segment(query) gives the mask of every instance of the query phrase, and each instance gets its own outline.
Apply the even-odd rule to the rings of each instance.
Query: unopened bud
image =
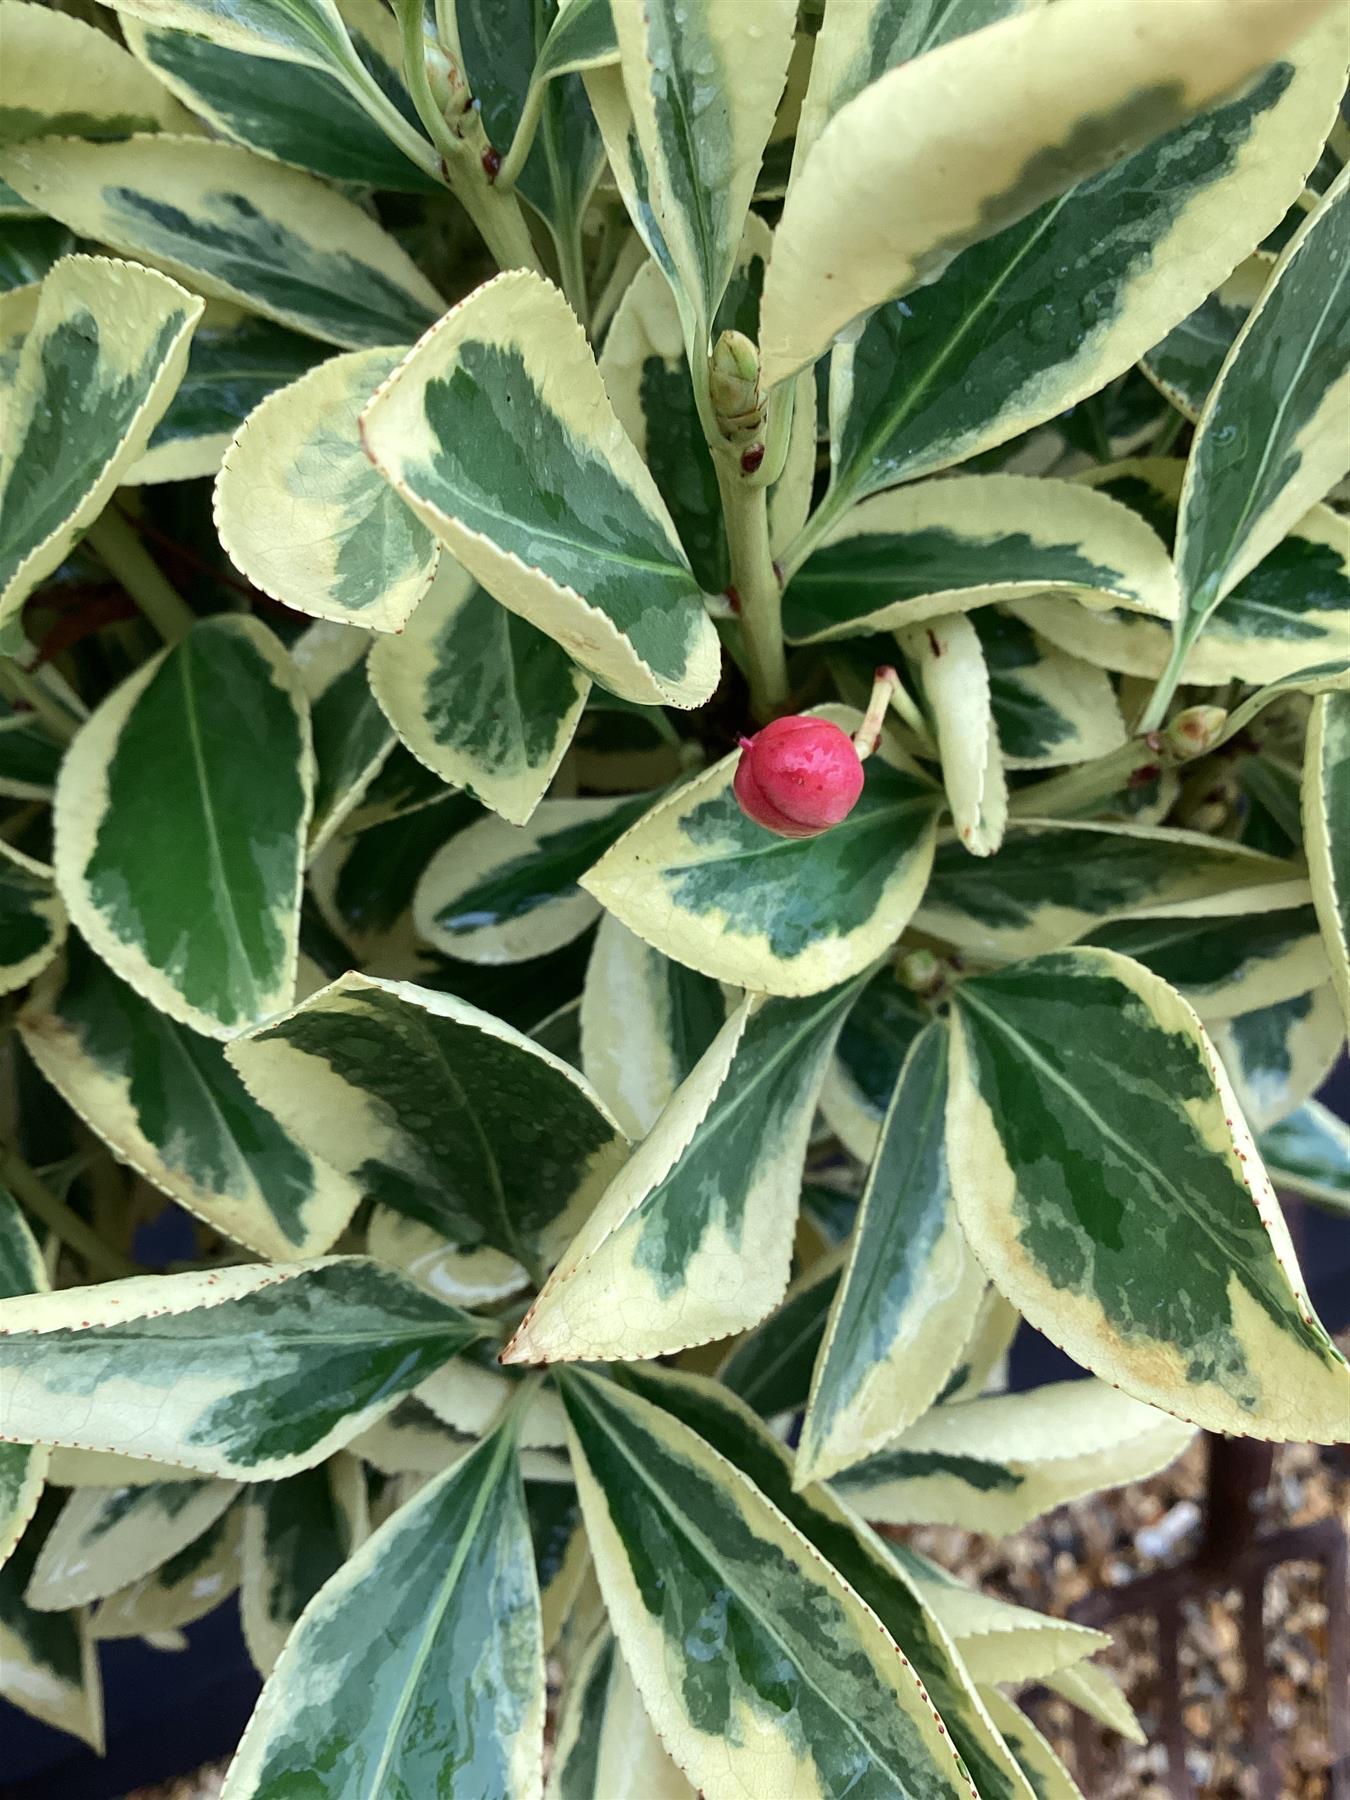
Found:
[[[724,330],[714,346],[710,362],[709,389],[713,407],[724,435],[732,442],[742,442],[757,435],[763,426],[764,411],[759,378],[759,354],[756,346],[745,334],[734,330]]]
[[[1208,753],[1220,741],[1228,716],[1225,709],[1212,705],[1198,705],[1183,710],[1170,721],[1162,735],[1165,746],[1175,761],[1188,761]]]
[[[826,719],[799,715],[774,720],[753,737],[741,739],[742,754],[734,778],[734,792],[743,812],[757,823],[780,836],[792,838],[813,837],[842,821],[850,813],[862,790],[865,772],[848,734]]]
[[[921,948],[910,951],[900,959],[896,967],[896,977],[899,983],[920,997],[930,997],[937,994],[944,982],[945,974],[941,961],[933,951]]]

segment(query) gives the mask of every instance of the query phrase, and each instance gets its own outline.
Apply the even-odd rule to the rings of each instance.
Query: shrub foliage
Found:
[[[100,1742],[99,1640],[141,1636],[162,1649],[235,1589],[264,1692],[224,1788],[229,1799],[604,1800],[1071,1796],[1077,1789],[1008,1695],[1044,1679],[1129,1734],[1091,1632],[978,1594],[891,1528],[929,1521],[1007,1533],[1069,1499],[1158,1470],[1200,1429],[1278,1440],[1350,1437],[1350,1372],[1310,1306],[1270,1181],[1350,1207],[1350,1140],[1312,1096],[1341,1048],[1350,993],[1350,539],[1342,510],[1350,301],[1343,22],[1316,0],[546,0],[118,0],[115,14],[0,0],[0,643],[0,1058],[0,1692],[54,1726]],[[737,738],[793,713],[859,734],[862,793],[783,837],[740,810]],[[1023,1317],[1078,1359],[1089,1379],[1009,1394],[1004,1354]]]

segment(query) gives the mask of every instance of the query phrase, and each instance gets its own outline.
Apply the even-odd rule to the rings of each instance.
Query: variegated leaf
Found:
[[[588,1214],[625,1158],[627,1142],[583,1078],[504,1022],[447,994],[350,973],[283,1016],[232,1042],[228,1054],[251,1091],[297,1138],[361,1184],[369,1195],[439,1230],[463,1249],[486,1243],[535,1272],[554,1257]]]
[[[990,863],[973,862],[956,843],[941,846],[917,921],[922,927],[989,960],[1003,961],[1063,946],[1104,921],[1142,913],[1162,918],[1218,918],[1304,905],[1309,887],[1295,865],[1199,833],[1160,828],[1067,821],[1018,821]]]
[[[760,992],[799,996],[820,991],[863,970],[896,939],[911,917],[929,875],[941,796],[920,772],[900,763],[884,745],[867,763],[863,793],[847,819],[817,839],[782,839],[746,817],[731,788],[739,752],[723,760],[679,789],[632,827],[584,878],[583,886],[630,929],[668,956],[707,975]],[[861,721],[850,708],[830,707],[822,712],[850,732]]]
[[[843,1272],[845,1252],[840,1248],[809,1268],[790,1286],[780,1305],[758,1326],[738,1339],[718,1371],[718,1380],[763,1418],[772,1419],[800,1411],[807,1403],[815,1360],[822,1344],[831,1307]]]
[[[49,1454],[46,1447],[0,1443],[0,1566],[11,1556],[36,1508],[49,1467]],[[7,1190],[0,1186],[0,1300],[48,1289],[49,1281],[42,1254],[19,1207]],[[4,1632],[2,1604],[0,1600],[0,1642]],[[0,1678],[0,1692],[6,1691]]]
[[[415,1397],[453,1431],[475,1439],[485,1434],[515,1392],[522,1378],[519,1370],[499,1368],[495,1346],[486,1343],[479,1351],[474,1349],[437,1371],[417,1388]],[[517,1437],[522,1450],[561,1449],[566,1441],[563,1411],[555,1390],[534,1384],[529,1398],[521,1402]]]
[[[877,305],[939,277],[959,253],[1232,94],[1313,26],[1324,7],[1311,0],[1273,10],[1259,0],[1204,0],[1180,13],[1166,0],[1062,0],[958,39],[883,75],[833,116],[792,183],[765,289],[762,345],[767,383],[780,381],[820,355],[834,336]],[[984,154],[991,137],[1002,146],[998,159]]]
[[[581,222],[603,167],[603,146],[577,71],[615,61],[618,54],[609,0],[541,0],[457,0],[455,21],[468,87],[479,107],[487,139],[505,159],[519,131],[534,127],[529,152],[515,177],[516,189],[548,225],[570,302],[584,318],[586,298],[580,235]]]
[[[21,269],[15,272],[23,273],[23,281],[0,294],[0,380],[7,391],[12,389],[25,339],[31,331],[41,298],[43,276],[75,246],[73,238],[66,248],[42,268],[31,273]]]
[[[401,631],[432,582],[439,556],[433,536],[373,468],[362,446],[357,424],[361,409],[402,358],[398,349],[372,349],[332,358],[270,396],[250,414],[226,452],[215,488],[215,519],[223,547],[252,583],[281,603],[313,616],[384,632]]]
[[[91,1632],[96,1641],[141,1637],[153,1640],[157,1635],[178,1632],[213,1610],[237,1591],[241,1577],[242,1506],[236,1503],[185,1547],[144,1576],[101,1601],[92,1615]]]
[[[824,1487],[794,1492],[788,1455],[767,1429],[713,1383],[644,1367],[625,1372],[624,1383],[672,1415],[747,1476],[770,1504],[776,1507],[875,1614],[916,1677],[961,1762],[957,1769],[991,1800],[1031,1800],[991,1727],[952,1643],[902,1565]]]
[[[225,302],[212,302],[192,339],[185,375],[152,433],[144,453],[120,478],[125,485],[146,485],[216,476],[231,440],[250,413],[273,391],[299,378],[326,354],[317,342],[270,321],[239,313]]]
[[[797,129],[793,168],[796,174],[828,121],[880,75],[944,44],[1037,4],[1035,0],[921,0],[831,0],[814,43],[809,80]]]
[[[442,1232],[386,1205],[373,1206],[367,1237],[367,1252],[377,1260],[401,1270],[427,1291],[451,1303],[469,1306],[487,1305],[519,1292],[529,1282],[525,1270],[513,1258],[483,1242],[465,1249],[449,1242]]]
[[[1087,1660],[1058,1671],[1046,1678],[1045,1685],[1065,1698],[1112,1731],[1139,1745],[1147,1742],[1146,1734],[1115,1677],[1105,1668]]]
[[[303,851],[312,803],[313,766],[307,703],[293,667],[279,643],[263,625],[249,616],[223,615],[199,622],[181,642],[148,661],[109,695],[81,729],[63,761],[54,802],[57,883],[75,926],[113,970],[168,1017],[221,1038],[289,1003],[294,991]]]
[[[514,825],[499,817],[482,818],[448,840],[424,870],[414,898],[414,918],[418,934],[442,953],[476,963],[514,962],[547,954],[576,939],[598,917],[597,901],[577,884],[617,838],[651,809],[654,795],[642,793],[633,797],[541,800],[526,825]]]
[[[1231,710],[1223,725],[1220,743],[1225,744],[1244,731],[1269,707],[1297,691],[1312,696],[1327,693],[1343,693],[1350,689],[1350,656],[1344,655],[1322,662],[1317,662],[1279,677],[1259,688]]]
[[[59,1510],[58,1496],[50,1492],[39,1503],[37,1512],[15,1551],[0,1571],[0,1697],[54,1729],[75,1735],[101,1754],[104,1746],[103,1692],[98,1661],[86,1613],[47,1614],[34,1612],[22,1598],[44,1538]]]
[[[602,1591],[624,1656],[650,1716],[684,1774],[714,1800],[743,1792],[841,1791],[864,1782],[880,1793],[922,1792],[935,1799],[975,1794],[924,1691],[876,1616],[752,1482],[672,1413],[595,1377],[568,1371],[564,1388],[580,1497]]]
[[[167,89],[222,136],[332,181],[423,194],[438,192],[433,150],[410,124],[396,143],[371,115],[368,89],[363,103],[353,92],[353,78],[335,73],[332,64],[316,66],[245,51],[222,42],[217,22],[206,32],[150,24],[123,8],[122,31],[131,50]],[[373,38],[353,29],[348,35],[354,52],[370,69],[375,82],[393,97],[402,94],[397,30],[391,46],[380,27],[395,22],[375,9],[362,7],[350,24],[373,23]],[[410,113],[410,102],[391,97],[390,107]]]
[[[412,339],[441,313],[443,302],[394,238],[357,205],[318,180],[231,144],[159,134],[112,144],[43,139],[0,151],[0,174],[28,200],[78,233],[131,255],[144,256],[209,293],[326,342],[353,349]]]
[[[0,381],[9,384],[31,320],[21,316],[27,307],[36,308],[37,293],[25,293],[77,246],[75,237],[57,221],[34,218],[8,220],[0,208],[0,301],[5,302],[0,311]]]
[[[883,968],[868,983],[841,1031],[836,1054],[822,1088],[821,1107],[824,1117],[849,1152],[861,1162],[870,1163],[877,1147],[880,1129],[905,1058],[931,1013],[912,991],[900,984],[892,968]]]
[[[296,1264],[232,1266],[215,1271],[135,1278],[0,1303],[0,1438],[160,1458],[200,1472],[246,1480],[273,1479],[314,1465],[357,1435],[442,1362],[482,1334],[484,1328],[469,1316],[428,1297],[398,1274],[361,1258],[331,1258]]]
[[[1321,1088],[1338,1061],[1344,1044],[1344,1020],[1330,984],[1216,1023],[1211,1033],[1248,1128],[1258,1134],[1297,1108]]]
[[[1343,253],[1346,222],[1350,217],[1350,176],[1344,174],[1293,240],[1225,361],[1197,428],[1182,490],[1176,558],[1186,606],[1178,633],[1178,653],[1201,633],[1209,616],[1346,471],[1350,458],[1342,425],[1350,390],[1350,280]]]
[[[309,1604],[279,1658],[226,1777],[222,1800],[280,1800],[317,1765],[350,1792],[376,1791],[387,1783],[408,1796],[443,1791],[448,1771],[462,1800],[536,1800],[540,1793],[545,1691],[538,1590],[512,1429],[509,1423],[401,1508],[364,1543]]]
[[[427,864],[446,839],[479,816],[479,808],[465,795],[447,790],[397,745],[370,786],[362,805],[310,868],[310,889],[321,917],[347,950],[349,963],[367,965],[372,971],[400,976],[426,969],[430,953],[413,931],[411,907],[416,885]]]
[[[1312,906],[1279,909],[1253,917],[1207,918],[1129,918],[1095,930],[1079,941],[1112,949],[1135,959],[1173,985],[1206,1022],[1226,1020],[1306,995],[1329,979]]]
[[[406,748],[445,781],[462,788],[514,825],[525,825],[557,772],[590,692],[591,683],[557,642],[499,603],[445,553],[435,580],[400,635],[379,639],[370,657],[370,682],[380,706]]]
[[[0,995],[21,987],[42,971],[58,952],[66,934],[66,914],[54,887],[51,870],[6,843],[0,843]]]
[[[39,218],[38,210],[32,207],[6,182],[0,179],[0,221],[7,223],[18,221],[30,222]]]
[[[567,0],[555,17],[537,61],[535,78],[554,79],[563,74],[607,65],[617,60],[619,52],[610,0]]]
[[[1187,653],[1181,680],[1198,685],[1217,685],[1232,679],[1267,683],[1295,676],[1307,667],[1343,656],[1350,628],[1350,522],[1320,504],[1305,515],[1287,537],[1231,592]],[[1171,635],[1160,622],[1131,611],[1092,612],[1053,598],[1019,607],[1019,617],[1065,650],[1106,668],[1151,678],[1161,674],[1171,653]],[[1172,531],[1180,464],[1149,460],[1146,476],[1123,472],[1101,484],[1128,504],[1150,509],[1159,527]]]
[[[703,0],[687,5],[671,0],[612,0],[624,84],[638,150],[646,171],[645,200],[667,254],[688,340],[706,339],[729,279],[787,72],[797,16],[791,0],[766,0],[751,10]]]
[[[323,1252],[336,1240],[359,1200],[362,1191],[289,1137],[247,1091],[220,1044],[178,1023],[123,984],[75,937],[68,947],[64,965],[36,989],[20,1017],[19,1028],[26,1048],[43,1074],[118,1157],[224,1235],[263,1256],[283,1261]]]
[[[864,1190],[848,1264],[831,1309],[828,1327],[815,1367],[793,1480],[798,1487],[826,1478],[873,1453],[914,1423],[939,1395],[958,1362],[977,1313],[986,1279],[957,1222],[949,1185],[943,1141],[947,1083],[947,1032],[937,1024],[928,1026],[912,1046],[896,1085]]]
[[[407,1399],[353,1441],[352,1452],[387,1477],[406,1476],[416,1483],[413,1492],[424,1483],[417,1478],[443,1473],[475,1447],[473,1440],[453,1431],[414,1399]],[[570,1465],[564,1453],[548,1451],[519,1451],[522,1475],[527,1482],[570,1489],[572,1481]]]
[[[574,1491],[565,1483],[530,1481],[525,1494],[540,1596],[543,1649],[546,1657],[553,1653],[566,1628],[571,1636],[573,1618],[589,1585],[593,1591],[589,1553]],[[522,1452],[522,1473],[529,1479],[530,1452]]]
[[[401,364],[362,416],[362,436],[379,469],[450,551],[497,599],[557,640],[576,661],[618,694],[639,702],[696,706],[708,697],[718,677],[719,644],[667,512],[650,475],[613,413],[586,339],[560,292],[534,274],[518,271],[495,278],[454,309]]]
[[[507,1362],[653,1358],[756,1325],[787,1289],[797,1199],[816,1093],[840,1026],[861,984],[855,980],[807,999],[747,999],[739,1005],[591,1213],[503,1354]]]
[[[862,1516],[891,1524],[933,1522],[994,1535],[1009,1533],[1074,1498],[1153,1475],[1181,1452],[1194,1435],[1191,1427],[1100,1382],[1070,1381],[1019,1394],[989,1396],[935,1407],[889,1448],[836,1478],[837,1494]]]
[[[0,88],[0,145],[48,136],[109,140],[158,131],[191,133],[201,129],[191,115],[109,35],[79,17],[25,0],[4,0],[0,8],[0,32],[5,48],[3,78]]]
[[[362,800],[394,747],[395,739],[367,681],[370,638],[364,631],[329,621],[318,621],[292,643],[291,654],[309,704],[315,763],[315,790],[307,852],[311,862]]]
[[[1311,1100],[1258,1135],[1258,1147],[1275,1183],[1314,1200],[1332,1210],[1350,1215],[1350,1126],[1317,1101]]]
[[[615,308],[599,358],[599,367],[611,402],[628,436],[651,467],[695,572],[706,591],[715,592],[725,585],[727,558],[711,454],[698,417],[681,335],[681,324],[675,296],[659,263],[645,259],[628,281]],[[748,219],[741,254],[757,262],[760,282],[772,240],[769,226],[753,213]]]
[[[70,1610],[104,1598],[158,1568],[202,1535],[231,1505],[240,1491],[237,1484],[226,1480],[179,1481],[110,1489],[84,1488],[69,1495],[42,1546],[25,1591],[25,1602],[37,1611],[54,1612]]]
[[[987,1286],[973,1322],[973,1326],[959,1359],[938,1399],[942,1402],[973,1399],[985,1394],[1005,1391],[1007,1386],[1008,1354],[1020,1326],[1020,1314],[993,1284]]]
[[[726,1002],[718,982],[672,961],[634,935],[614,915],[603,915],[588,965],[580,1012],[582,1064],[587,1077],[633,1140],[644,1137],[679,1086],[692,1071],[726,1020]]]
[[[791,576],[784,601],[784,629],[794,641],[813,642],[903,627],[999,602],[1034,600],[1038,606],[1059,593],[1097,608],[1121,607],[1170,621],[1177,609],[1176,583],[1163,542],[1137,516],[1105,494],[1074,483],[998,474],[955,478],[876,497],[851,511]]]
[[[125,470],[138,459],[182,375],[202,302],[160,273],[104,258],[64,257],[43,280],[31,326],[27,323],[0,429],[0,626],[13,619],[32,590],[58,567],[107,502]]]
[[[558,1726],[558,1736],[545,1800],[607,1800],[607,1796],[641,1795],[643,1800],[692,1800],[694,1791],[658,1739],[609,1627],[603,1625],[580,1654],[569,1674]]]
[[[1095,1372],[1199,1425],[1251,1436],[1336,1441],[1350,1416],[1350,1370],[1311,1309],[1273,1192],[1213,1051],[1191,1009],[1164,981],[1112,950],[1075,949],[974,979],[958,989],[948,1128],[949,1165],[959,1216],[983,1263],[1019,1309]]]
[[[649,468],[668,509],[699,584],[708,593],[722,593],[731,579],[717,475],[687,364],[677,301],[660,264],[648,261],[627,286],[606,336],[598,365],[615,412]],[[795,536],[806,516],[815,461],[815,401],[811,382],[798,382],[791,445],[784,471],[767,496],[771,542],[776,550]],[[714,329],[737,329],[753,340],[758,328],[758,300],[772,239],[768,225],[754,213],[748,218],[731,278],[714,321]]]
[[[1008,1602],[969,1585],[907,1547],[896,1544],[892,1552],[910,1574],[923,1599],[957,1647],[972,1679],[978,1683],[1038,1680],[1089,1657],[1110,1643],[1109,1637],[1101,1631]]]
[[[14,709],[0,698],[0,797],[24,800],[50,800],[63,748],[48,728],[32,712]]]
[[[313,1598],[340,1569],[363,1535],[365,1485],[360,1463],[346,1455],[278,1482],[254,1484],[244,1501],[242,1543],[241,1618],[250,1657],[263,1678],[270,1675],[297,1620]]]
[[[975,856],[990,856],[1000,847],[1008,818],[1008,789],[992,709],[989,677],[979,637],[968,618],[956,614],[897,634],[900,648],[916,674],[926,712],[933,722],[953,825],[963,847]]]
[[[1331,13],[1239,96],[1189,122],[962,253],[940,278],[875,311],[855,342],[837,345],[831,360],[832,489],[812,524],[813,533],[836,523],[856,500],[883,487],[952,465],[1054,418],[1120,374],[1203,301],[1294,202],[1338,109],[1345,64],[1339,21]],[[963,98],[951,115],[969,133],[970,111]]]
[[[1335,984],[1346,1018],[1350,1023],[1350,693],[1327,693],[1315,701],[1306,745],[1302,797],[1303,832],[1313,887],[1313,898]]]
[[[221,0],[119,0],[118,12],[153,26],[201,33],[228,48],[318,68],[341,66],[345,56],[345,29],[335,0],[274,0],[239,8],[221,4]]]
[[[996,1687],[980,1689],[980,1697],[992,1722],[1024,1774],[1037,1800],[1086,1800],[1054,1750],[1023,1712]]]
[[[194,1473],[176,1464],[115,1453],[57,1446],[51,1449],[49,1469],[51,1485],[76,1489],[144,1486],[173,1481],[192,1482],[196,1480]]]
[[[452,1431],[414,1399],[405,1399],[351,1442],[351,1453],[387,1478],[419,1478],[442,1473],[473,1449],[472,1440]]]
[[[1057,648],[1008,611],[984,607],[972,613],[969,620],[978,636],[988,676],[992,713],[1003,764],[1010,769],[1051,767],[1093,760],[1125,744],[1126,730],[1114,689],[1102,670]]]
[[[1192,420],[1198,420],[1228,352],[1270,277],[1272,266],[1267,257],[1257,254],[1243,263],[1193,312],[1180,322],[1140,361],[1145,373],[1179,411]]]

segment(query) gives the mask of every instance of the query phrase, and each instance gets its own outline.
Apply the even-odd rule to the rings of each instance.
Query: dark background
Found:
[[[107,1756],[102,1759],[70,1737],[49,1729],[0,1700],[0,1800],[118,1800],[136,1787],[167,1781],[232,1752],[255,1703],[260,1684],[244,1649],[235,1598],[187,1630],[191,1648],[182,1653],[159,1653],[136,1639],[105,1643],[101,1649],[107,1720]],[[1286,1208],[1312,1298],[1327,1327],[1335,1332],[1350,1326],[1350,1222],[1294,1201]],[[1023,1324],[1012,1353],[1011,1386],[1017,1391],[1087,1373],[1039,1334]],[[1318,1096],[1343,1117],[1350,1118],[1350,1064],[1344,1061]]]

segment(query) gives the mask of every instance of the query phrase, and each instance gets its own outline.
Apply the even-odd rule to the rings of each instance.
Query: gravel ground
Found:
[[[1007,1599],[1061,1615],[1098,1587],[1114,1586],[1186,1557],[1194,1547],[1204,1486],[1204,1450],[1199,1444],[1159,1477],[1100,1498],[1064,1507],[1013,1538],[997,1541],[949,1529],[927,1528],[905,1534],[917,1547]],[[1325,1651],[1327,1601],[1317,1571],[1293,1563],[1278,1570],[1267,1586],[1265,1617],[1272,1712],[1286,1764],[1278,1800],[1326,1800],[1329,1791]],[[1190,1770],[1202,1800],[1274,1800],[1260,1794],[1246,1755],[1246,1725],[1239,1700],[1243,1669],[1232,1597],[1217,1594],[1192,1609],[1181,1651],[1185,1719],[1193,1739]],[[1265,1529],[1302,1524],[1334,1514],[1350,1530],[1350,1462],[1300,1445],[1280,1449],[1263,1513]],[[1114,1629],[1114,1645],[1101,1656],[1120,1679],[1151,1737],[1158,1731],[1154,1632],[1132,1620]],[[1134,1748],[1104,1734],[1098,1740],[1106,1771],[1095,1781],[1090,1800],[1168,1800],[1157,1751]],[[214,1800],[221,1790],[224,1763],[164,1787],[139,1790],[125,1800]],[[1037,1721],[1072,1767],[1072,1710],[1055,1698],[1032,1702]]]
[[[904,1534],[918,1547],[1001,1597],[1061,1616],[1090,1594],[1183,1560],[1195,1550],[1204,1491],[1205,1451],[1200,1442],[1161,1475],[1108,1496],[1064,1507],[1017,1536],[997,1542],[950,1529],[926,1528]],[[1278,1800],[1325,1800],[1330,1791],[1325,1637],[1328,1599],[1319,1567],[1292,1563],[1278,1566],[1266,1586],[1264,1614],[1271,1715],[1284,1765]],[[1203,1800],[1276,1800],[1262,1793],[1248,1756],[1248,1728],[1240,1699],[1244,1676],[1234,1595],[1214,1592],[1190,1607],[1179,1651],[1190,1773]],[[1281,1446],[1261,1514],[1264,1531],[1334,1516],[1350,1531],[1350,1461],[1308,1446]],[[1152,1741],[1158,1738],[1156,1626],[1127,1618],[1112,1627],[1113,1645],[1099,1657],[1119,1678]],[[1160,1779],[1166,1761],[1157,1748],[1136,1749],[1103,1732],[1097,1740],[1104,1767],[1092,1785],[1091,1800],[1168,1800]],[[1072,1769],[1072,1709],[1055,1697],[1032,1700],[1033,1715]]]

